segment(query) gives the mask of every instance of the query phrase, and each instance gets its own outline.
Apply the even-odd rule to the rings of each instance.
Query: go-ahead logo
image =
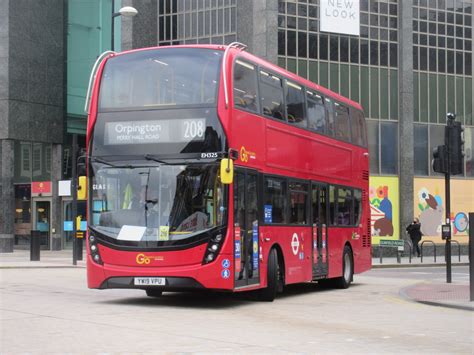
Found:
[[[243,146],[242,146],[240,150],[240,157],[241,161],[245,163],[249,161],[249,159],[256,159],[256,156],[255,152],[249,151]]]
[[[152,260],[157,261],[161,261],[165,259],[161,256],[148,256],[142,253],[141,253],[136,256],[136,263],[140,265],[146,265],[150,264]]]

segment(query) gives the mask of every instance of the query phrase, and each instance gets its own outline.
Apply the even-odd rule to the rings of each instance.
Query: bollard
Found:
[[[37,230],[31,230],[30,239],[30,261],[40,261],[40,254],[41,236],[41,232]]]
[[[78,261],[84,260],[83,259],[83,237],[79,237],[81,238],[77,238],[76,245],[76,257]]]

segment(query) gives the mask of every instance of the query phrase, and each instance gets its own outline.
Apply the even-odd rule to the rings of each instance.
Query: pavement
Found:
[[[407,287],[400,290],[400,294],[403,298],[424,304],[435,306],[446,307],[470,311],[474,311],[474,302],[470,300],[470,290],[469,283],[461,282],[446,283],[422,282]],[[77,265],[73,265],[72,250],[50,251],[41,251],[40,256],[40,261],[30,261],[30,254],[29,250],[16,250],[12,253],[0,253],[0,270],[13,268],[17,269],[60,268],[86,268],[86,256],[84,252],[82,260],[77,260]],[[410,260],[406,256],[400,258],[399,263],[396,257],[390,258],[383,258],[381,263],[379,258],[373,258],[372,263],[373,269],[382,268],[430,267],[441,267],[446,265],[443,257],[438,257],[435,261],[433,256],[429,257],[419,258],[415,257]],[[462,255],[460,259],[457,256],[452,258],[452,266],[469,265],[469,260],[467,255]]]

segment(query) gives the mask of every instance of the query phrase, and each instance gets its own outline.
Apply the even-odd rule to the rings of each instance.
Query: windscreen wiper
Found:
[[[90,161],[101,163],[108,166],[118,168],[135,168],[134,166],[130,165],[123,165],[115,164],[102,158],[95,156],[88,156],[88,159],[92,160]]]
[[[158,159],[154,156],[149,154],[145,154],[144,157],[147,160],[149,160],[157,162],[162,164],[166,164],[166,162],[162,160]]]

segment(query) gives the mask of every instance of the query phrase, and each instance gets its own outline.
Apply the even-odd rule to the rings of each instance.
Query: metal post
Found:
[[[451,227],[450,218],[450,176],[451,168],[450,145],[450,132],[452,125],[452,119],[450,119],[448,114],[447,125],[445,132],[445,143],[447,159],[447,171],[445,175],[446,207],[446,224]],[[446,238],[445,250],[446,262],[446,277],[447,283],[452,283],[451,260],[451,231],[448,238]]]
[[[474,213],[472,212],[470,213],[469,214],[469,261],[470,283],[470,302],[474,301],[474,247]]]
[[[77,232],[76,222],[77,212],[77,169],[77,134],[73,134],[72,151],[72,165],[71,188],[71,193],[73,198],[72,203],[72,210],[73,232],[73,265],[77,265],[77,240],[76,236]]]
[[[115,0],[112,0],[112,10],[111,27],[111,51],[114,51],[114,30],[115,14]]]

